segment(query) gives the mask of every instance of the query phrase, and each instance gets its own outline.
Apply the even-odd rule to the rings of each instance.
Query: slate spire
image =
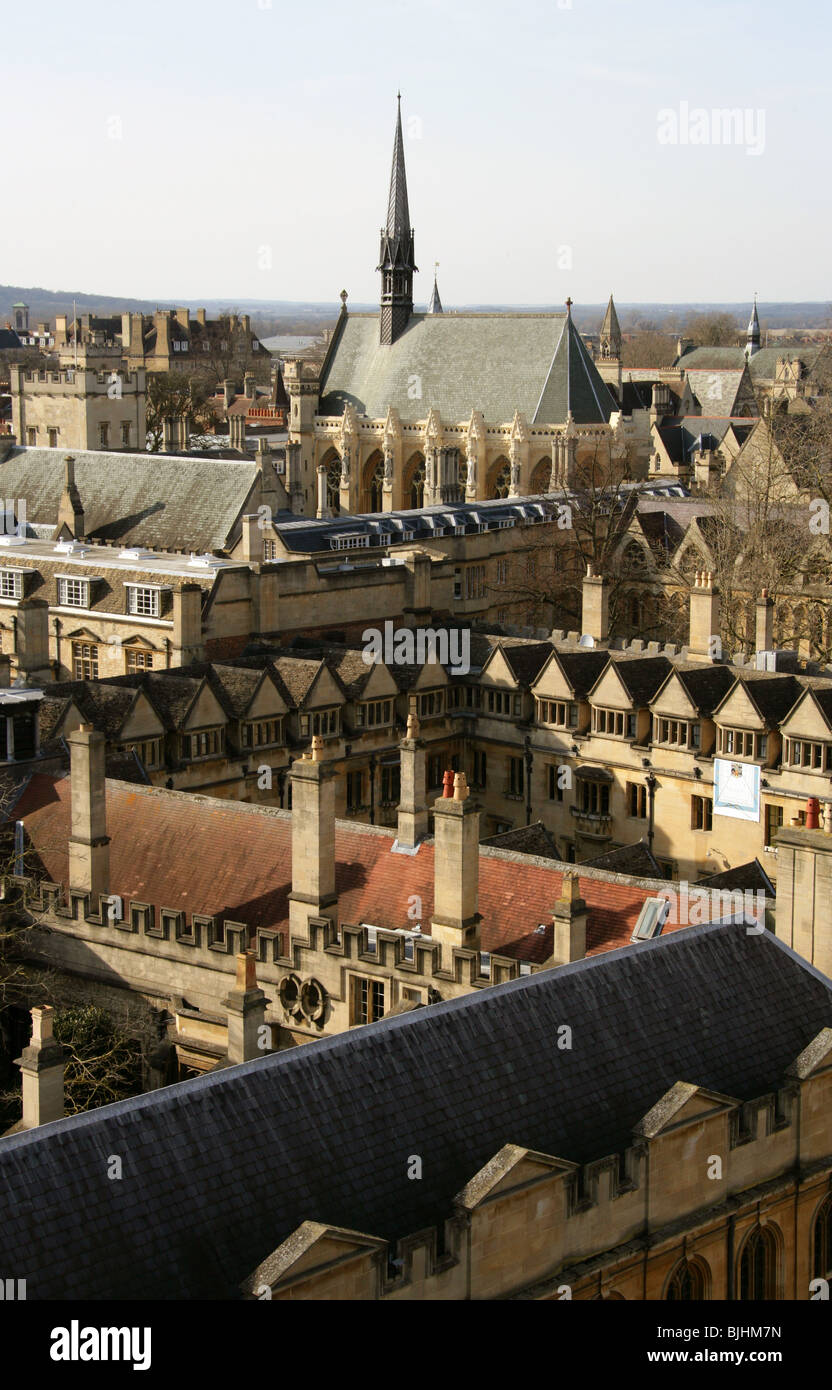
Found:
[[[600,349],[602,358],[619,358],[621,353],[621,331],[612,295],[611,293],[600,335]]]
[[[397,116],[389,191],[386,229],[388,237],[410,236],[410,225],[401,117],[401,93],[397,97]]]
[[[757,308],[757,298],[755,294],[752,312],[747,331],[747,337],[745,354],[748,359],[759,350],[761,345],[761,333]]]
[[[414,235],[410,225],[401,116],[401,97],[399,93],[388,201],[386,226],[382,228],[378,269],[383,273],[380,312],[380,343],[391,346],[404,331],[413,310],[413,275],[415,271]]]
[[[435,269],[433,289],[427,311],[429,315],[441,314],[444,313],[438,289],[436,269],[439,263],[435,263]]]

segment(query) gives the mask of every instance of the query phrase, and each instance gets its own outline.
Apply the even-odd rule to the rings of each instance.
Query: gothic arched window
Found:
[[[701,1267],[695,1262],[683,1260],[676,1267],[667,1286],[666,1299],[672,1301],[699,1301],[705,1298],[704,1276]]]
[[[530,489],[532,495],[548,492],[551,478],[552,464],[551,458],[543,458],[538,462],[533,471],[531,478]]]
[[[421,509],[424,505],[424,493],[426,476],[424,459],[420,457],[410,466],[405,489],[405,503],[412,509]]]
[[[365,484],[363,502],[363,510],[372,513],[377,513],[383,510],[384,461],[382,455],[379,453],[372,456],[365,469]]]
[[[327,484],[327,505],[334,516],[340,513],[340,497],[341,463],[336,453],[328,463],[326,476]]]
[[[511,471],[509,463],[504,460],[495,475],[491,491],[492,498],[497,499],[508,497],[510,491],[511,481]]]
[[[771,1226],[758,1227],[751,1232],[743,1248],[740,1264],[740,1285],[739,1296],[741,1301],[757,1301],[774,1299],[777,1295],[777,1265],[778,1249],[776,1236]]]
[[[832,1195],[823,1202],[815,1220],[813,1239],[813,1277],[832,1280]]]

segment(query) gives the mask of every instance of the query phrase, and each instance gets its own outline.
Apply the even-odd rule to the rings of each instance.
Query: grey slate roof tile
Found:
[[[749,937],[742,926],[708,925],[424,1008],[0,1141],[0,1224],[5,1262],[28,1280],[29,1298],[235,1298],[240,1282],[305,1220],[319,1220],[393,1240],[448,1216],[455,1195],[506,1141],[580,1163],[627,1147],[636,1122],[681,1078],[743,1100],[769,1093],[783,1083],[785,1070],[822,1028],[832,1025],[832,984],[769,933]],[[102,1180],[103,1158],[113,1151],[127,1156],[122,1184]],[[551,1039],[564,1021],[573,1027],[573,1050],[552,1052]],[[408,1182],[405,1159],[413,1151],[424,1157],[424,1182]]]
[[[212,551],[225,548],[257,485],[259,469],[255,462],[151,454],[74,450],[75,476],[84,510],[87,539],[164,550]],[[65,449],[16,447],[0,465],[0,491],[4,497],[26,498],[28,520],[34,525],[45,523],[55,526],[63,487]]]

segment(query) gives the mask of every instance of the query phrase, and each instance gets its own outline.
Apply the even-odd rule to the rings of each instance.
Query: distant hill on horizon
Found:
[[[29,306],[31,325],[54,319],[57,313],[72,313],[74,300],[79,313],[118,314],[125,311],[151,313],[158,308],[185,306],[192,310],[203,307],[211,317],[230,310],[250,314],[253,320],[286,320],[324,324],[334,320],[340,307],[337,302],[216,298],[144,299],[113,296],[77,291],[53,291],[44,288],[0,285],[0,328],[10,319],[13,303],[21,301]],[[677,330],[691,313],[732,313],[740,323],[746,322],[750,309],[749,300],[731,303],[682,301],[674,303],[615,301],[623,330],[648,321],[669,332]],[[769,328],[811,329],[832,326],[832,306],[829,301],[758,302],[758,312]],[[559,312],[564,308],[562,302],[537,304],[519,303],[482,303],[445,306],[447,312]],[[606,302],[573,304],[573,315],[583,331],[596,329],[606,309]],[[349,303],[352,312],[374,312],[377,302]],[[425,307],[417,300],[417,311]]]

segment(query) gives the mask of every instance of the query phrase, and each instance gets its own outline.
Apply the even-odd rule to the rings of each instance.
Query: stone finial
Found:
[[[766,599],[769,597],[769,591],[767,587],[764,587],[761,592],[761,598]]]
[[[420,732],[420,724],[417,716],[415,712],[409,712],[407,719],[406,737],[411,740],[418,739]]]
[[[823,828],[825,833],[832,835],[832,802],[826,802],[823,808]]]
[[[453,800],[460,802],[465,801],[468,797],[470,793],[466,776],[464,772],[455,773],[454,780]]]
[[[590,578],[594,577],[594,571],[592,562],[587,562],[586,577]]]
[[[444,799],[452,799],[454,787],[454,774],[452,770],[446,770],[443,776],[443,792],[442,794]]]
[[[31,1044],[42,1044],[53,1038],[53,1025],[55,1010],[52,1006],[45,1005],[32,1008],[31,1013],[32,1027]]]
[[[348,293],[345,289],[340,292],[340,296],[341,300],[343,306],[346,307],[346,304],[348,296]]]
[[[310,761],[317,762],[323,761],[323,757],[324,741],[322,735],[314,735],[312,739],[310,754]]]

